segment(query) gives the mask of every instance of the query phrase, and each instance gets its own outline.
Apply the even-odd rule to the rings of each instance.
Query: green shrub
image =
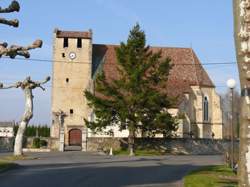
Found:
[[[33,147],[36,148],[40,148],[40,140],[41,142],[40,138],[34,138],[33,143]]]
[[[48,144],[46,140],[40,140],[40,147],[46,147],[47,145]]]

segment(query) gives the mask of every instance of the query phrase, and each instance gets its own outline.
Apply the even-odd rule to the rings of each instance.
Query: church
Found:
[[[93,44],[92,41],[93,34],[91,30],[86,32],[66,31],[55,29],[54,33],[53,50],[52,90],[52,105],[51,110],[52,114],[51,137],[53,140],[53,147],[62,151],[64,146],[81,146],[82,151],[88,151],[88,137],[108,137],[108,134],[94,134],[84,125],[84,119],[93,120],[92,110],[88,107],[86,98],[84,96],[84,90],[88,89],[95,93],[95,81],[96,75],[103,70],[108,79],[116,77],[118,73],[116,69],[117,64],[116,59],[115,49],[119,45],[97,44]],[[162,47],[150,47],[153,52],[161,50],[163,57],[169,57],[173,66],[171,70],[167,84],[167,88],[170,96],[178,96],[178,103],[168,111],[173,115],[181,115],[178,129],[176,133],[176,138],[185,138],[189,137],[222,139],[222,114],[219,95],[215,92],[215,86],[208,75],[192,48]],[[128,137],[128,131],[120,132],[117,127],[113,127],[114,137]]]

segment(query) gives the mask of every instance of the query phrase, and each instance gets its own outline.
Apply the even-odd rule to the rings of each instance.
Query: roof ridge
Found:
[[[150,48],[155,48],[170,49],[191,49],[187,47],[178,47],[164,46],[157,46],[149,45]],[[99,43],[95,43],[92,45],[96,45],[109,46],[120,46],[120,44],[106,44],[102,43],[98,44]]]

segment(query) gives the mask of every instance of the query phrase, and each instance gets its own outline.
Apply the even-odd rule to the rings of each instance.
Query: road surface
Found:
[[[222,156],[161,156],[139,157],[114,156],[113,157],[81,152],[65,152],[63,153],[54,152],[50,153],[34,153],[29,155],[38,159],[30,160],[16,161],[20,165],[18,168],[10,170],[0,174],[0,187],[163,187],[182,187],[182,178],[190,171],[202,166],[222,164]]]

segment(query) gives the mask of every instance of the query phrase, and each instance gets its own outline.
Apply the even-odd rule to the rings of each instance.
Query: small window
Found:
[[[82,40],[83,39],[79,38],[77,40],[77,48],[82,48]]]
[[[73,114],[73,109],[70,109],[70,114]]]
[[[66,78],[66,82],[68,83],[69,82],[69,78]]]
[[[62,53],[62,57],[65,58],[65,53]]]
[[[203,117],[204,121],[208,121],[209,119],[209,104],[208,99],[205,95],[203,103]]]
[[[64,48],[68,47],[68,38],[64,38],[63,48],[64,46]]]

